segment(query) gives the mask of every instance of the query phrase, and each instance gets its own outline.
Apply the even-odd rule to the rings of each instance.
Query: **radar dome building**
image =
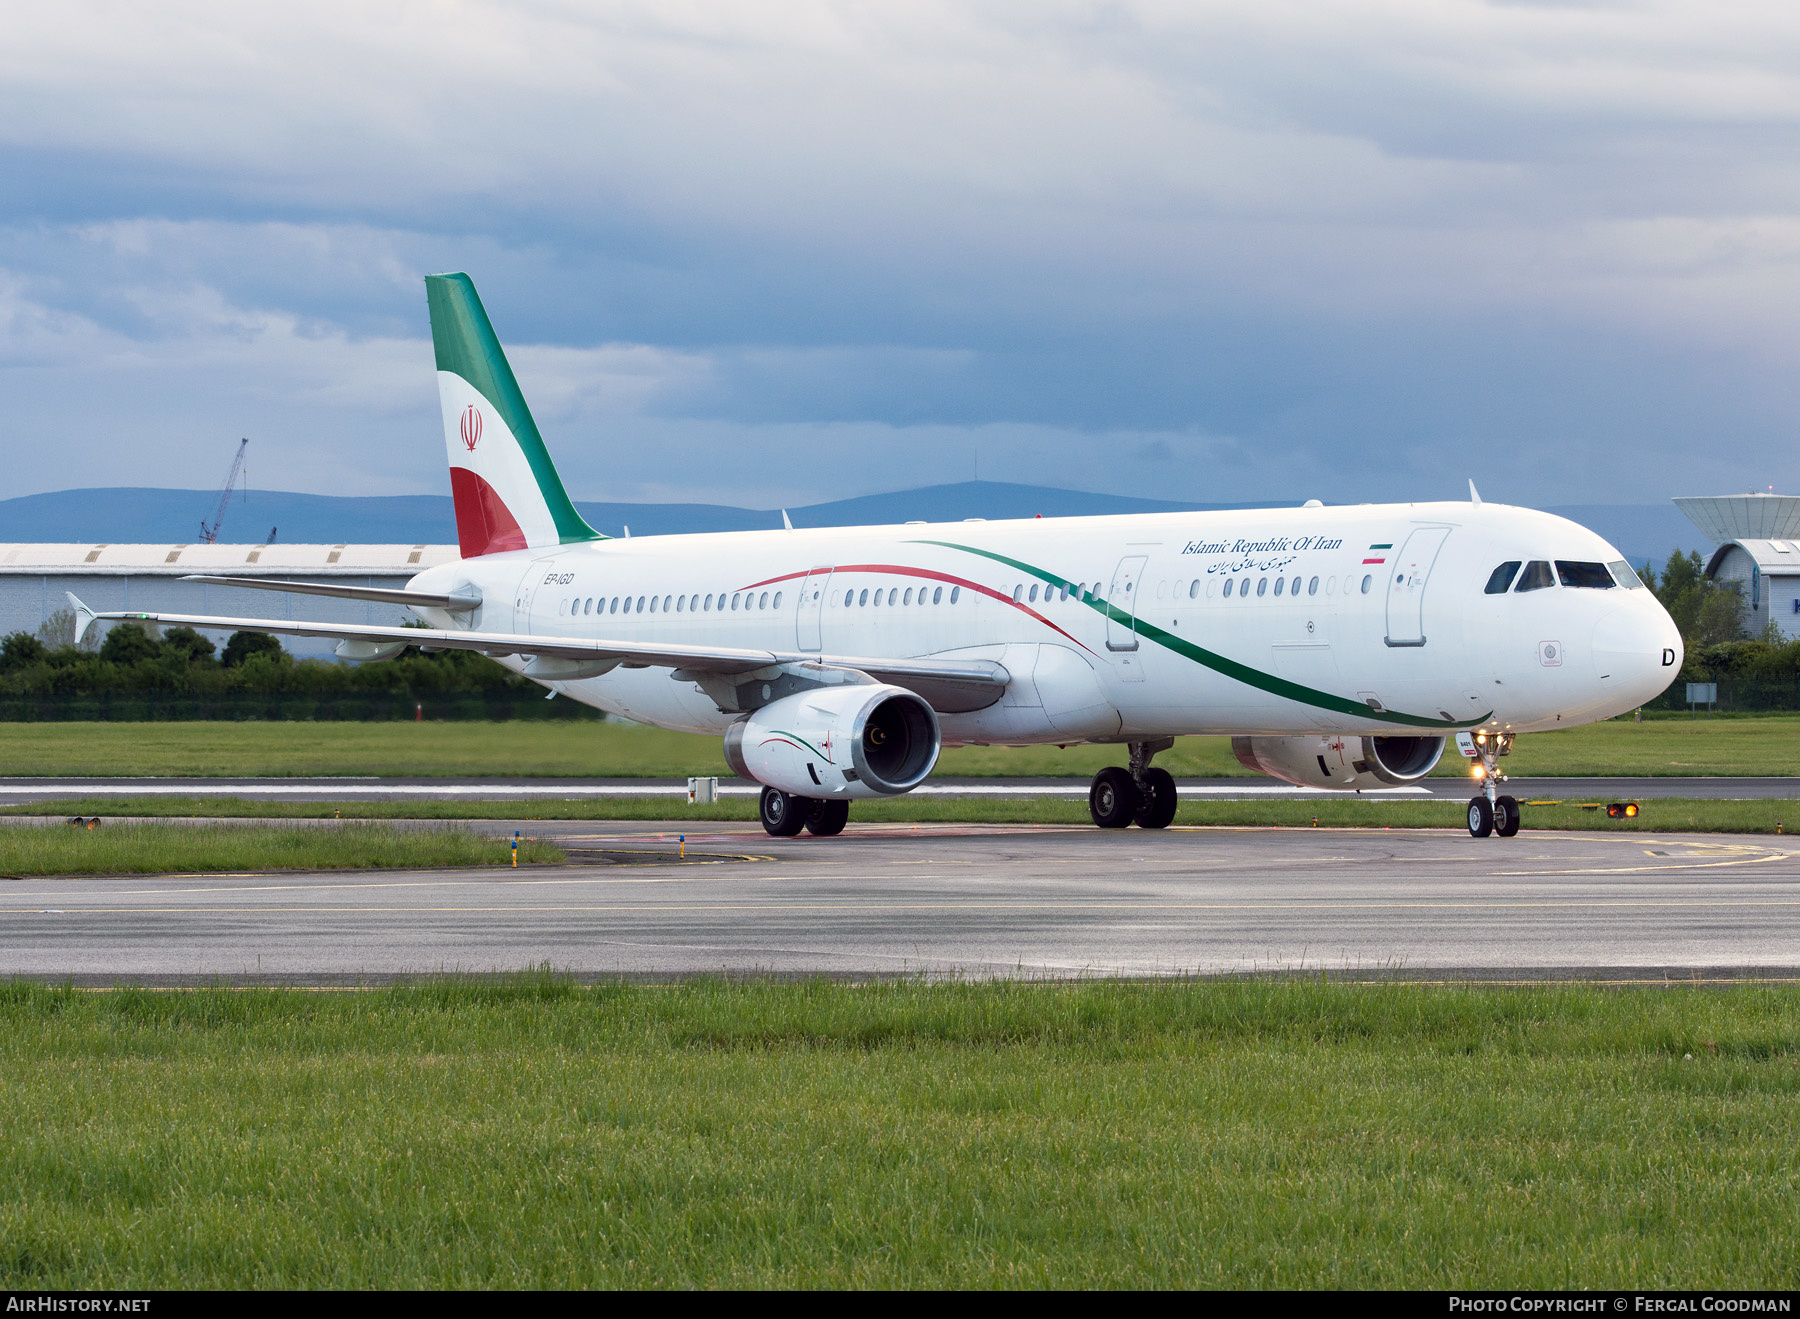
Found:
[[[1678,498],[1673,501],[1715,546],[1705,568],[1709,579],[1738,584],[1745,604],[1747,626],[1756,634],[1772,621],[1786,639],[1800,638],[1800,495],[1754,494]]]

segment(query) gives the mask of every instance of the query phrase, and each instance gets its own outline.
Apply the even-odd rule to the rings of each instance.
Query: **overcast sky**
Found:
[[[1474,3],[1469,0],[1182,0],[1178,3],[681,3],[94,3],[8,4],[0,60],[0,359],[12,494],[90,485],[212,486],[246,434],[255,486],[330,493],[445,492],[446,480],[421,275],[458,268],[473,275],[571,491],[579,498],[792,504],[973,477],[1197,500],[1461,498],[1472,475],[1486,497],[1524,503],[1659,502],[1674,494],[1795,487],[1800,312],[1800,8],[1770,3]]]

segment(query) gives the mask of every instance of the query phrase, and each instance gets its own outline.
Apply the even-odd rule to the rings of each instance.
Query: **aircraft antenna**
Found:
[[[242,438],[231,465],[229,473],[220,496],[211,522],[201,521],[200,538],[203,543],[210,544],[215,543],[232,495],[243,469],[248,440]]]

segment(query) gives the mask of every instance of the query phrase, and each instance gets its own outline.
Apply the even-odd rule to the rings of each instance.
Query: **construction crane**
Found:
[[[201,521],[200,538],[203,543],[210,544],[215,543],[227,509],[229,501],[243,470],[248,438],[243,438],[235,455],[211,522]]]

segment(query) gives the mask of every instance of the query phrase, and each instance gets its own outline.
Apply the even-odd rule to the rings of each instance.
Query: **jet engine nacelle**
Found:
[[[1232,748],[1238,760],[1249,769],[1301,786],[1343,790],[1376,790],[1412,784],[1433,770],[1444,751],[1444,737],[1402,736],[1353,737],[1330,736],[1232,738]]]
[[[726,731],[724,746],[725,760],[738,775],[802,797],[854,799],[901,794],[919,785],[935,767],[941,747],[941,731],[934,709],[919,695],[894,685],[870,684],[827,687],[793,694],[761,707]]]

